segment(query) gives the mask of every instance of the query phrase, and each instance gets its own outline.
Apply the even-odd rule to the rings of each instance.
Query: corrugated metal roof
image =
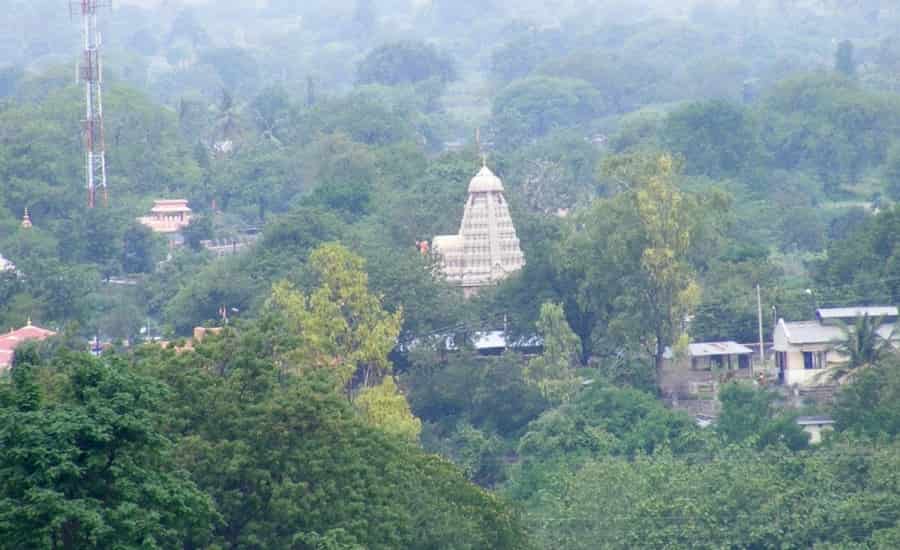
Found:
[[[836,422],[829,416],[801,416],[796,418],[795,422],[799,425],[816,425],[833,424]]]
[[[858,306],[854,307],[832,308],[822,308],[817,310],[817,317],[821,319],[850,319],[867,315],[870,317],[898,316],[898,308],[894,306]]]
[[[788,322],[784,323],[787,339],[790,344],[814,344],[837,343],[842,342],[845,338],[844,330],[840,326],[824,325],[818,321],[803,321],[801,322]],[[900,335],[894,335],[894,323],[883,323],[876,332],[883,338],[893,338]]]
[[[736,355],[751,354],[754,352],[747,347],[732,341],[726,342],[694,343],[689,344],[689,352],[692,357],[718,356],[721,355]]]

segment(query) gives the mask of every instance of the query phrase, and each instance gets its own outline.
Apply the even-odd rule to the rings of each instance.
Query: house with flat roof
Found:
[[[847,358],[836,349],[846,338],[846,326],[851,326],[856,319],[863,316],[882,320],[877,332],[881,338],[893,341],[900,337],[894,330],[898,309],[892,306],[876,306],[818,309],[815,320],[790,322],[780,319],[775,328],[773,336],[776,366],[780,383],[790,386],[809,387],[819,386],[831,383],[824,371],[829,368],[846,362]]]
[[[750,369],[753,350],[748,347],[733,341],[719,342],[695,343],[689,344],[688,353],[691,360],[691,368],[695,370],[705,370],[716,369],[721,370]]]

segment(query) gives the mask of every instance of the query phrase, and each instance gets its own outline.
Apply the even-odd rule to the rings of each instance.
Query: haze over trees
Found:
[[[854,367],[831,405],[791,410],[777,393],[743,384],[724,387],[717,426],[704,429],[657,398],[661,365],[692,341],[758,341],[757,284],[767,340],[777,318],[809,319],[816,307],[900,303],[900,47],[895,39],[900,7],[877,1],[415,1],[393,0],[162,2],[133,0],[102,13],[110,207],[85,209],[81,133],[83,91],[72,80],[80,29],[56,0],[0,0],[0,146],[0,252],[16,269],[0,272],[0,327],[37,324],[59,331],[58,338],[18,350],[11,373],[0,375],[0,548],[357,548],[900,548],[898,359],[864,326],[855,329]],[[469,300],[437,274],[437,258],[422,254],[416,243],[458,231],[469,181],[485,161],[501,177],[527,265],[519,273]],[[195,214],[178,248],[136,222],[158,198],[186,198]],[[469,343],[474,332],[503,330],[512,342],[541,337],[543,354],[482,356]],[[823,444],[813,446],[794,420],[800,414],[832,414],[837,429]],[[221,257],[206,248],[209,241],[247,245]],[[197,325],[226,329],[199,342],[188,341]],[[100,358],[84,353],[95,337],[108,348]],[[20,225],[27,207],[33,227]]]

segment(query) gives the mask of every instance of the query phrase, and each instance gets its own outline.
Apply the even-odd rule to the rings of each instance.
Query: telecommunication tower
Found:
[[[96,205],[97,190],[101,190],[104,203],[108,201],[103,120],[102,95],[102,73],[101,48],[102,38],[97,25],[97,13],[99,9],[111,6],[111,0],[69,0],[70,12],[72,16],[81,15],[82,23],[83,53],[77,69],[78,80],[85,85],[86,111],[83,126],[86,168],[85,173],[89,209]]]

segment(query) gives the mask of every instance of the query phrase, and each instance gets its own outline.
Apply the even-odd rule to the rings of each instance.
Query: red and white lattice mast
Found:
[[[88,193],[88,207],[93,208],[96,202],[98,188],[101,192],[105,204],[108,199],[103,122],[102,89],[101,35],[97,26],[97,13],[99,9],[111,6],[111,0],[70,0],[70,10],[73,16],[80,12],[82,19],[82,34],[84,50],[79,64],[78,77],[84,85],[86,100],[86,113],[83,122],[83,132],[86,155],[86,186]]]

